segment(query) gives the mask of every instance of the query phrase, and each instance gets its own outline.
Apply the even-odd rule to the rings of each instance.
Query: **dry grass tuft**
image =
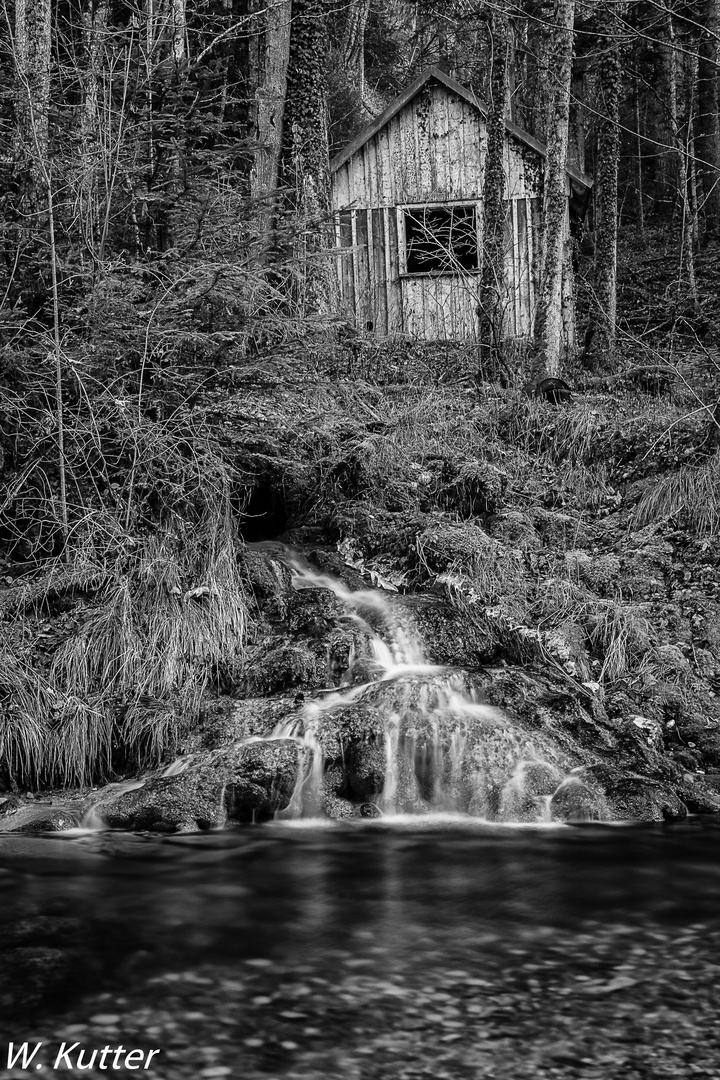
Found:
[[[720,454],[716,453],[700,466],[685,465],[669,476],[654,481],[650,490],[642,497],[635,510],[634,519],[638,526],[653,524],[673,518],[682,518],[687,527],[699,535],[714,536],[720,531]]]
[[[0,759],[6,762],[12,778],[22,783],[84,784],[106,777],[117,765],[153,766],[174,750],[181,731],[198,716],[202,698],[229,668],[238,667],[244,650],[248,614],[245,592],[237,564],[237,536],[229,518],[218,515],[194,527],[183,525],[153,536],[142,549],[117,561],[82,629],[57,650],[47,678],[35,671],[7,647],[3,648],[0,681]]]

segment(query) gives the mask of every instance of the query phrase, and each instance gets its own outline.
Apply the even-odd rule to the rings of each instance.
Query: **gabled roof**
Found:
[[[486,105],[472,92],[440,69],[434,66],[428,68],[352,141],[330,163],[331,172],[335,172],[399,112],[406,104],[412,100],[427,83],[433,80],[443,85],[454,94],[467,102],[486,117],[488,110]],[[545,145],[510,120],[505,120],[506,131],[525,144],[542,157],[546,157],[547,149]],[[570,178],[587,190],[592,186],[593,180],[568,163],[566,167]]]

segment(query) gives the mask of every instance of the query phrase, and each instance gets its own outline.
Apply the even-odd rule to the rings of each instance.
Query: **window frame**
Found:
[[[481,273],[482,246],[481,231],[481,200],[476,199],[403,203],[396,206],[397,229],[399,252],[399,278],[408,280],[443,277],[458,278],[465,276],[475,276]],[[476,258],[477,265],[475,269],[449,270],[407,271],[408,248],[406,226],[406,216],[417,210],[452,210],[461,208],[470,208],[475,212]]]

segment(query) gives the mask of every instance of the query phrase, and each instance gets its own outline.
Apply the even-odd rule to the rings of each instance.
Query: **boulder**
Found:
[[[189,769],[179,775],[149,778],[141,786],[123,790],[115,790],[104,794],[102,790],[92,803],[93,812],[108,827],[114,829],[168,832],[203,830],[220,827],[225,823],[226,815],[223,797],[223,782],[216,773],[206,774],[197,769]]]
[[[554,793],[549,804],[550,816],[552,820],[573,822],[606,820],[608,814],[607,807],[603,796],[576,777],[571,776],[566,778]]]
[[[297,782],[299,770],[304,766],[306,751],[294,738],[274,738],[265,740],[253,740],[215,753],[207,763],[196,766],[200,772],[213,773],[222,780],[225,792],[225,803],[229,817],[234,820],[248,820],[259,815],[267,816],[288,806]]]
[[[365,742],[354,745],[347,755],[346,775],[354,796],[364,800],[369,800],[381,793],[385,780],[387,759],[384,747],[372,742]]]
[[[611,821],[658,821],[678,819],[687,816],[687,807],[677,796],[669,785],[628,771],[624,771],[609,765],[597,764],[578,771],[578,778],[605,797]]]
[[[76,827],[80,824],[82,815],[79,807],[66,808],[32,804],[34,805],[22,805],[16,808],[8,815],[0,817],[0,831],[27,834],[53,832],[57,832]]]

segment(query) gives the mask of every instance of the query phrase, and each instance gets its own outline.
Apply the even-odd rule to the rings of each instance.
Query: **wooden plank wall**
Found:
[[[429,84],[335,172],[333,184],[337,243],[341,253],[338,263],[343,311],[353,316],[360,331],[382,335],[407,334],[424,339],[472,339],[478,331],[477,294],[479,274],[401,276],[403,206],[450,202],[475,203],[479,228],[482,220],[482,194],[486,136],[484,120],[480,112],[439,84]],[[505,265],[508,289],[503,302],[505,333],[513,338],[530,336],[539,268],[538,230],[542,188],[542,158],[514,136],[509,136],[505,145],[506,193],[509,201],[505,242]]]

